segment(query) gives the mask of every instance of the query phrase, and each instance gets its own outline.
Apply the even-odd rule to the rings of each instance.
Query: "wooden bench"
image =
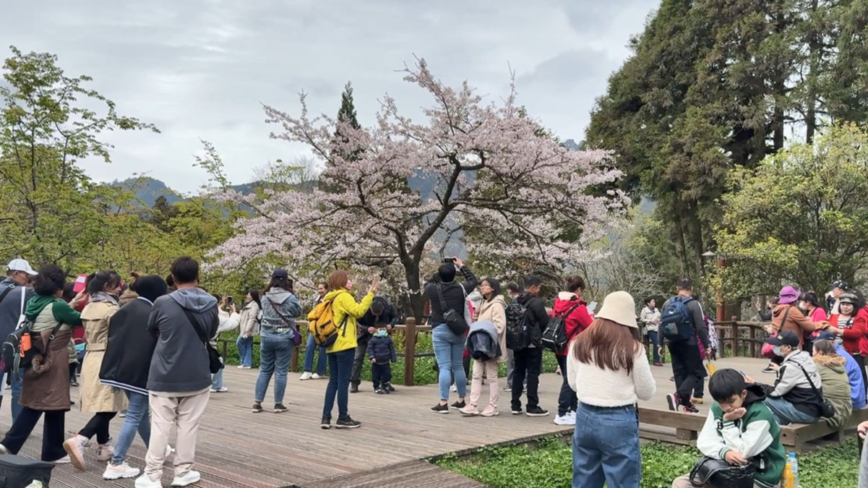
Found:
[[[844,430],[853,429],[860,423],[868,420],[868,408],[854,411],[848,423],[841,429],[833,429],[823,420],[813,424],[793,424],[781,427],[781,440],[784,446],[789,450],[801,453],[809,442],[831,436],[834,441],[841,442],[845,440]],[[640,423],[672,428],[676,429],[676,439],[690,441],[696,439],[706,420],[708,414],[690,414],[643,407],[638,408]]]

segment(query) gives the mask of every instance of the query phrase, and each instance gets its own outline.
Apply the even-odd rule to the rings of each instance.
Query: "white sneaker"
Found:
[[[568,413],[562,416],[556,416],[554,420],[554,424],[564,426],[575,425],[576,422],[575,417],[570,416]]]
[[[97,451],[97,459],[102,462],[106,462],[110,461],[114,454],[114,450],[110,440],[108,443],[104,444],[98,446]]]
[[[87,443],[88,439],[80,435],[76,435],[76,436],[64,442],[63,447],[71,459],[71,464],[77,469],[84,472],[86,467],[84,456],[84,450]]]
[[[456,385],[452,385],[450,389],[451,392],[457,392],[457,387]]]
[[[313,375],[312,374],[311,372],[306,371],[301,375],[300,379],[301,381],[305,381],[311,379]]]
[[[70,455],[68,455],[54,461],[52,462],[55,464],[71,464],[71,460],[69,456]]]
[[[126,479],[135,477],[140,475],[140,469],[132,468],[126,463],[119,465],[114,465],[109,463],[103,475],[103,479],[108,480]]]
[[[323,376],[321,376],[316,373],[314,373],[311,377],[311,379],[318,380],[323,378]]]
[[[176,487],[183,487],[191,485],[196,483],[201,480],[201,476],[199,472],[191,470],[181,477],[175,477],[172,482],[171,486]]]
[[[225,387],[220,387],[222,388],[216,389],[213,388],[209,391],[212,393],[224,393],[229,391],[229,389]]]
[[[155,481],[150,479],[150,477],[146,474],[145,474],[136,479],[135,484],[135,488],[162,488],[162,484],[160,480]]]
[[[246,368],[242,365],[237,366],[238,369],[242,369]]]

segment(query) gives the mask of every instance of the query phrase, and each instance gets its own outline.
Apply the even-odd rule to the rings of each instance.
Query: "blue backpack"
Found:
[[[689,340],[695,335],[695,330],[691,314],[686,304],[694,299],[691,297],[683,297],[677,296],[670,299],[661,312],[661,321],[660,325],[664,338],[670,342],[677,342]]]

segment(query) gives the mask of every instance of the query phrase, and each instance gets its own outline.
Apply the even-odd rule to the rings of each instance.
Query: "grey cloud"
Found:
[[[597,0],[483,1],[408,2],[401,0],[337,0],[328,2],[265,0],[243,2],[219,0],[128,0],[121,2],[106,0],[43,0],[39,2],[5,2],[0,13],[0,46],[14,44],[25,51],[55,52],[68,75],[88,74],[94,78],[92,86],[117,103],[118,111],[158,125],[163,134],[110,132],[104,138],[116,146],[111,165],[88,161],[84,168],[97,179],[109,180],[144,171],[182,191],[194,191],[207,177],[192,166],[192,155],[201,152],[199,138],[212,141],[221,153],[233,182],[249,181],[253,168],[272,160],[310,154],[306,147],[269,139],[261,103],[296,114],[299,108],[298,92],[306,91],[311,112],[336,115],[342,85],[352,80],[360,122],[371,125],[384,93],[394,96],[403,112],[417,118],[431,99],[421,90],[402,81],[401,67],[414,62],[414,55],[425,58],[436,75],[451,85],[467,80],[489,99],[498,99],[507,93],[510,67],[516,72],[520,103],[528,107],[532,115],[564,137],[581,138],[593,100],[603,92],[608,75],[625,59],[628,36],[641,31],[646,15],[658,0],[622,0],[604,3]]]

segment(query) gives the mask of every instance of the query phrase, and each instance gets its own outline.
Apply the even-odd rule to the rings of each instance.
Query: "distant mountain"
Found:
[[[148,208],[153,207],[157,199],[161,196],[165,197],[167,201],[170,205],[186,199],[185,197],[171,189],[163,181],[148,177],[141,178],[132,178],[121,181],[115,181],[110,184],[113,186],[121,186],[129,190],[133,190],[137,198],[141,200]],[[253,182],[245,184],[235,185],[232,188],[236,191],[245,195],[252,193],[259,182]]]

